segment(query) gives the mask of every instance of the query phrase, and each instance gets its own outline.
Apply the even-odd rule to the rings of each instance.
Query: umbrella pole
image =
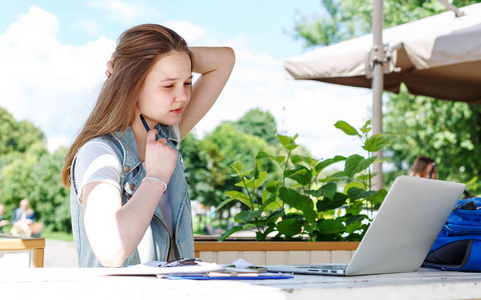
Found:
[[[373,7],[372,28],[373,36],[373,52],[374,52],[372,65],[373,69],[372,85],[371,86],[373,96],[372,119],[373,134],[378,134],[382,133],[382,100],[383,86],[384,52],[382,40],[383,22],[383,0],[373,0]],[[383,182],[382,163],[380,162],[373,165],[373,172],[378,174],[373,179],[373,189],[378,190],[383,188]],[[383,155],[382,150],[374,153],[377,157],[377,159],[382,159]]]

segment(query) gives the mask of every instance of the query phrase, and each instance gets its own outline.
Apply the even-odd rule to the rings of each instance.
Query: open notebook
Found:
[[[320,264],[298,265],[279,265],[267,266],[269,272],[282,272],[298,274],[337,275],[361,275],[387,273],[407,272],[416,271],[421,265],[456,203],[465,189],[465,184],[414,177],[400,176],[394,182],[371,225],[365,235],[349,264]]]

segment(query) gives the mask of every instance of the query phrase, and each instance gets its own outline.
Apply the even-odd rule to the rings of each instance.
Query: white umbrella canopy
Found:
[[[382,38],[387,61],[384,65],[384,90],[398,92],[401,82],[405,83],[410,93],[417,95],[424,95],[444,99],[474,103],[481,103],[481,3],[464,7],[459,9],[464,15],[457,18],[454,13],[450,11],[409,23],[384,30]],[[301,55],[289,58],[285,62],[285,70],[290,78],[301,80],[315,80],[331,83],[359,87],[371,88],[372,68],[370,61],[370,52],[373,46],[373,35],[369,34],[364,36],[314,50]]]

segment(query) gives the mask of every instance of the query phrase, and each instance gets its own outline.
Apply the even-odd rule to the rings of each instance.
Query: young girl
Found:
[[[194,258],[194,249],[190,201],[183,172],[183,161],[178,149],[180,141],[199,122],[212,106],[225,86],[234,65],[235,57],[232,49],[220,47],[188,47],[184,39],[170,29],[159,25],[148,24],[134,27],[124,32],[120,37],[111,64],[109,61],[109,76],[103,86],[95,107],[68,153],[63,171],[63,183],[71,189],[71,210],[74,239],[78,256],[79,267],[113,267],[126,266],[152,260],[167,261],[173,259]],[[199,73],[200,76],[192,87],[192,72]]]

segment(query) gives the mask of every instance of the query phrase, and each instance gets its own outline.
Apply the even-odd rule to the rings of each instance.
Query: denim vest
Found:
[[[176,258],[194,258],[194,246],[190,199],[188,194],[186,181],[184,175],[184,169],[182,157],[177,148],[179,141],[172,128],[158,124],[156,128],[159,132],[158,138],[165,137],[169,145],[178,152],[177,163],[167,188],[171,202],[174,225],[174,234],[168,232],[166,223],[158,206],[150,224],[153,236],[154,252],[154,257],[150,257],[149,260],[158,261],[167,261],[172,246]],[[108,143],[117,154],[121,162],[120,186],[122,190],[122,205],[125,205],[135,192],[146,175],[138,154],[135,138],[130,126],[123,135],[121,132],[115,132],[109,136],[102,136],[94,139]],[[73,176],[76,158],[75,156],[71,168],[71,193],[70,198],[73,235],[78,258],[78,267],[102,267],[92,251],[86,234],[84,225],[83,208],[77,200],[77,192]],[[140,258],[137,249],[120,265],[123,267],[140,263]]]

